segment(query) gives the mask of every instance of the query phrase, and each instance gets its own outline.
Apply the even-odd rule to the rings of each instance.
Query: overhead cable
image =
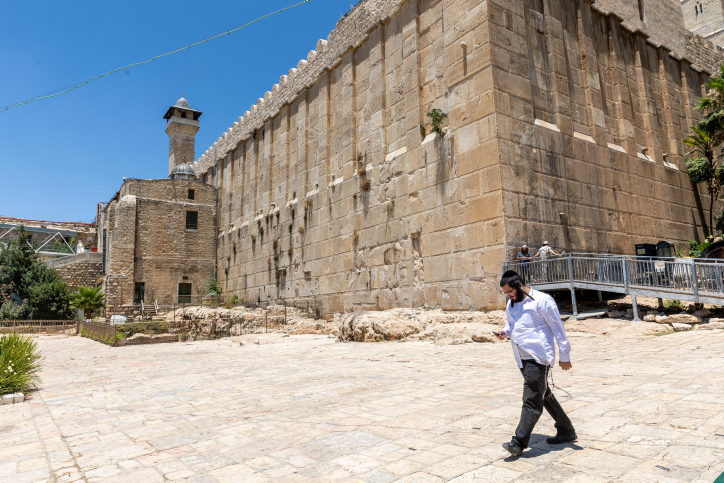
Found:
[[[160,55],[155,56],[144,61],[138,62],[121,67],[89,79],[83,82],[36,97],[30,99],[5,106],[0,108],[0,113],[4,112],[12,108],[40,100],[61,96],[99,79],[129,68],[149,63],[160,58],[165,57],[213,40],[223,36],[232,34],[244,28],[262,20],[312,1],[313,0],[304,0],[297,3],[267,14],[263,16],[234,28],[174,50]]]

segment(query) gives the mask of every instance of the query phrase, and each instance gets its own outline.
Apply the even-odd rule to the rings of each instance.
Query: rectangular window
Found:
[[[196,211],[187,211],[186,214],[186,229],[193,230],[197,230],[198,226],[198,212]]]
[[[192,285],[191,283],[178,283],[178,304],[191,304]]]
[[[188,199],[190,200],[194,200],[195,198],[195,190],[193,189],[188,189]]]
[[[136,282],[135,284],[134,297],[134,303],[138,304],[144,301],[145,287],[145,283],[143,282]]]

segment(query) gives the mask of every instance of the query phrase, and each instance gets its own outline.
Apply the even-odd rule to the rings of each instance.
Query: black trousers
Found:
[[[514,438],[521,448],[527,448],[533,430],[541,415],[544,407],[554,420],[558,433],[566,433],[574,431],[572,423],[548,387],[546,378],[549,367],[538,363],[533,360],[523,360],[521,372],[524,378],[523,404],[520,421],[516,430]]]

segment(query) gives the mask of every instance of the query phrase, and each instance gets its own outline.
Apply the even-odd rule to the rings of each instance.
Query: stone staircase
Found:
[[[158,315],[158,306],[157,301],[154,300],[153,304],[145,304],[141,300],[141,314],[144,319],[150,319]]]

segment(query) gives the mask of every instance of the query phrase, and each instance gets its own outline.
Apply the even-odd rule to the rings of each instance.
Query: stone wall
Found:
[[[697,35],[691,34],[687,34],[687,53],[686,58],[691,60],[694,68],[708,72],[712,74],[719,74],[721,65],[724,60],[724,49],[720,46],[724,44],[724,39],[716,40],[716,43],[707,41]]]
[[[684,21],[686,28],[694,34],[699,36],[720,46],[724,46],[724,6],[720,0],[681,0],[680,4],[683,14]]]
[[[56,268],[57,272],[71,289],[76,290],[80,287],[89,287],[94,288],[98,286],[99,277],[101,273],[101,262],[94,261],[92,262],[82,262],[71,264],[61,267]]]
[[[412,306],[439,306],[449,309],[496,308],[502,304],[497,281],[502,263],[524,240],[535,246],[546,238],[569,250],[632,253],[633,243],[662,239],[684,242],[697,234],[695,198],[683,169],[681,140],[698,114],[692,109],[707,77],[672,52],[686,47],[686,36],[677,28],[669,29],[672,47],[661,47],[642,30],[634,31],[617,16],[580,1],[538,1],[508,2],[491,0],[407,1],[366,0],[357,5],[318,46],[210,147],[194,166],[206,182],[219,189],[217,269],[226,294],[238,294],[241,300],[315,298],[326,312]],[[644,26],[661,36],[675,11],[668,0],[646,3],[653,11]],[[436,107],[448,114],[445,137],[432,134],[428,112]],[[599,2],[624,13],[630,2]]]
[[[533,0],[513,4],[499,0],[492,0],[500,14],[492,16],[491,31],[497,130],[503,186],[508,255],[513,257],[520,243],[538,246],[544,238],[562,250],[634,254],[634,244],[670,240],[685,248],[691,238],[702,237],[695,195],[685,171],[685,149],[681,142],[700,114],[694,108],[708,77],[666,50],[651,43],[644,34],[627,30],[616,17],[599,12],[584,1],[556,0],[545,17],[537,11]],[[503,25],[506,17],[513,17],[514,32]],[[705,208],[709,203],[702,189],[701,200]]]
[[[654,45],[664,45],[678,57],[686,55],[686,37],[687,29],[679,0],[596,0],[589,3],[594,5],[596,9],[606,14],[611,13],[620,18],[623,25],[627,30],[645,32]],[[556,16],[555,8],[551,8],[551,15]],[[643,11],[643,20],[641,20],[641,11]]]
[[[133,303],[135,282],[145,282],[145,302],[157,300],[159,304],[168,304],[176,302],[178,283],[192,283],[193,295],[202,296],[207,279],[215,278],[216,242],[215,238],[216,214],[216,191],[213,187],[196,181],[163,179],[157,180],[144,180],[130,179],[125,182],[106,210],[103,218],[107,232],[106,274],[104,286],[110,304],[117,306]],[[196,211],[198,215],[198,229],[186,229],[186,211]],[[194,189],[194,200],[188,199],[188,189]]]

